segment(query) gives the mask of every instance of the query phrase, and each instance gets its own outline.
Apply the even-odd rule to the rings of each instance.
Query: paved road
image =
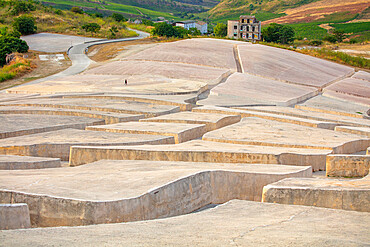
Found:
[[[85,51],[88,47],[101,44],[126,41],[142,39],[151,36],[148,33],[136,30],[135,30],[139,35],[139,36],[128,38],[117,39],[107,40],[101,40],[85,43],[78,44],[71,47],[68,52],[68,55],[72,62],[72,66],[65,70],[59,73],[43,78],[36,80],[20,85],[21,86],[35,84],[45,81],[51,80],[62,77],[67,76],[78,74],[82,72],[88,68],[92,61],[88,57],[85,53]]]

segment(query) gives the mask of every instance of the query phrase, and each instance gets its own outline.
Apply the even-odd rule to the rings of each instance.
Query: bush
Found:
[[[63,15],[63,11],[59,9],[57,9],[53,12],[58,15]]]
[[[289,26],[284,25],[275,23],[271,23],[268,27],[262,30],[262,34],[264,41],[269,42],[275,42],[285,44],[292,42],[294,39],[295,33],[293,28]]]
[[[82,27],[86,32],[97,33],[101,28],[101,26],[99,24],[95,23],[89,23],[82,26]]]
[[[26,13],[31,11],[35,11],[36,9],[36,7],[31,3],[25,1],[19,0],[17,1],[10,2],[14,5],[13,6],[11,12],[12,15],[17,15],[21,13]]]
[[[337,38],[333,35],[329,35],[325,37],[324,36],[323,41],[327,41],[331,43],[336,43],[337,42]]]
[[[127,19],[122,15],[118,13],[113,13],[111,17],[116,21],[119,22],[123,21],[127,21]]]
[[[334,36],[338,42],[342,42],[345,37],[344,31],[342,30],[334,30],[333,33]]]
[[[359,40],[355,39],[357,38],[353,38],[349,40],[349,43],[352,44],[359,43]]]
[[[83,10],[81,8],[77,7],[73,7],[72,6],[71,11],[78,14],[83,14]]]
[[[214,32],[215,36],[220,37],[225,37],[227,34],[227,25],[222,23],[217,23],[217,24],[214,28]]]
[[[0,66],[3,66],[6,62],[6,56],[14,52],[18,52],[23,53],[27,52],[29,48],[26,42],[18,38],[7,35],[0,37]]]
[[[13,29],[17,31],[23,35],[26,35],[36,33],[37,29],[36,25],[35,24],[34,18],[33,18],[29,16],[21,16],[19,17],[14,19],[13,24]]]
[[[156,25],[154,29],[152,29],[152,33],[153,35],[171,37],[183,37],[183,32],[181,28],[182,27],[176,27],[176,28],[171,25],[164,22],[161,23],[157,25]],[[186,31],[185,28],[184,30]]]
[[[318,46],[322,45],[323,42],[320,40],[312,40],[314,41],[310,41],[309,44],[310,45],[314,46]]]

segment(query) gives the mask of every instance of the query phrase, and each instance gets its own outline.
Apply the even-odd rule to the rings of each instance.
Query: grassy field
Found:
[[[17,57],[16,59],[11,62],[11,63],[0,68],[0,82],[1,82],[12,79],[21,75],[31,70],[32,68],[30,61],[21,57]]]
[[[104,1],[106,4],[100,4],[93,2],[87,2],[68,0],[46,0],[45,3],[52,3],[55,7],[63,9],[69,9],[74,6],[86,8],[102,10],[106,11],[107,10],[115,12],[120,12],[124,14],[146,17],[154,18],[163,17],[170,19],[180,19],[169,13],[151,10],[139,7],[121,4],[108,1]]]
[[[312,40],[322,39],[323,38],[328,35],[327,30],[318,26],[320,25],[316,23],[300,23],[296,24],[286,24],[294,29],[296,38],[306,38]]]

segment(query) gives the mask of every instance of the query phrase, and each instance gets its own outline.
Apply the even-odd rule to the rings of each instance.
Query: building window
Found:
[[[234,29],[237,29],[237,26],[235,24]]]
[[[246,31],[249,31],[249,26],[247,26],[246,29]]]
[[[244,23],[244,19],[242,19],[242,23]]]
[[[234,33],[234,37],[237,37],[237,33]]]
[[[250,19],[247,19],[247,23],[250,23]]]
[[[255,27],[252,27],[252,31],[254,32],[255,31]]]

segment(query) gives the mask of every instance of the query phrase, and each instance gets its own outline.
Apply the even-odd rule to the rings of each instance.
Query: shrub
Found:
[[[6,56],[14,52],[18,52],[23,53],[27,52],[29,48],[26,42],[18,38],[7,35],[5,36],[1,36],[0,39],[0,66],[3,66],[6,62]]]
[[[314,46],[318,46],[322,45],[323,42],[320,40],[312,40],[314,41],[310,41],[309,44],[310,45]]]
[[[289,26],[284,25],[275,23],[271,23],[268,27],[262,30],[262,34],[264,41],[269,42],[275,42],[285,44],[292,42],[294,39],[295,33],[293,28]]]
[[[217,24],[214,28],[214,32],[215,36],[220,37],[225,37],[227,34],[227,25],[222,23],[217,23]]]
[[[82,27],[86,32],[97,33],[101,28],[101,26],[99,24],[95,23],[89,23],[82,26]]]
[[[71,11],[78,14],[83,14],[83,10],[81,8],[77,7],[73,7],[72,6]]]
[[[124,16],[118,13],[113,13],[111,17],[116,21],[119,22],[123,21],[127,21],[126,17],[125,19]]]
[[[329,35],[325,37],[324,36],[323,41],[327,41],[331,43],[336,43],[337,42],[337,38],[333,35]]]
[[[23,35],[31,34],[36,33],[37,29],[36,25],[35,24],[34,18],[27,16],[24,15],[14,19],[13,24],[13,29],[17,31]]]
[[[344,31],[342,30],[334,30],[333,33],[334,36],[338,42],[342,42],[345,37]]]
[[[349,43],[352,44],[359,43],[359,40],[355,39],[357,38],[353,38],[349,40]]]
[[[171,25],[164,22],[163,22],[159,24],[155,26],[155,27],[152,31],[152,33],[153,35],[171,37],[182,37],[183,32],[180,28],[182,27],[178,27],[176,28]],[[186,31],[185,28],[184,30]]]
[[[36,7],[31,3],[25,1],[19,0],[18,1],[14,1],[10,3],[14,5],[13,6],[11,12],[12,15],[18,15],[20,13],[26,13],[31,11],[35,11],[36,9]]]

